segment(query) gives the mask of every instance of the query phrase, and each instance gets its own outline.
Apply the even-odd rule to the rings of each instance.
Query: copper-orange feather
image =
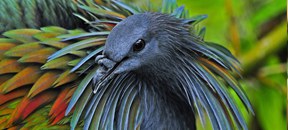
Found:
[[[7,102],[17,98],[25,96],[29,90],[30,89],[25,88],[21,88],[6,94],[0,93],[0,100],[1,98],[0,102],[0,106],[1,105]]]
[[[30,90],[28,96],[29,98],[33,97],[41,92],[50,88],[52,88],[52,85],[58,77],[60,72],[58,71],[51,71],[44,73],[34,84]]]
[[[51,101],[55,100],[56,96],[57,96],[57,92],[53,91],[47,91],[44,93],[42,93],[32,98],[24,97],[24,98],[21,102],[13,112],[9,121],[8,120],[8,124],[12,125],[15,122],[24,120],[25,118],[35,110],[40,107],[51,102]]]
[[[24,69],[24,66],[18,63],[16,59],[5,59],[1,61],[0,62],[0,74],[12,73],[19,72]]]
[[[2,92],[6,93],[11,91],[24,85],[32,84],[32,83],[36,82],[39,77],[41,76],[41,72],[40,71],[39,66],[30,66],[28,67],[27,67],[21,71],[12,78],[1,85],[0,88],[3,88]],[[24,77],[30,77],[28,78],[22,78]]]

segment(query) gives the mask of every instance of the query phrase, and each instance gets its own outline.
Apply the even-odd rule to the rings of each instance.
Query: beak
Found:
[[[93,89],[93,93],[96,94],[99,89],[100,88],[101,88],[109,82],[115,75],[114,71],[115,69],[116,67],[117,69],[118,64],[115,64],[112,68],[108,70],[104,68],[101,65],[99,68],[96,73],[96,75],[93,80],[93,84],[95,84],[94,88],[91,89]]]
[[[122,62],[125,58],[122,60],[118,62],[113,61],[109,59],[102,55],[96,57],[96,62],[98,62],[99,67],[96,73],[96,74],[93,79],[93,84],[95,85],[92,89],[94,94],[98,92],[99,89],[106,85],[107,85],[108,82],[118,74],[115,73],[115,69],[117,72],[117,69]]]

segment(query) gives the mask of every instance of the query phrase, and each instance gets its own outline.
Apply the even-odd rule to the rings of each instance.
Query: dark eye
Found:
[[[136,41],[133,46],[133,51],[142,51],[140,50],[144,49],[145,45],[145,41],[142,39],[140,39]]]

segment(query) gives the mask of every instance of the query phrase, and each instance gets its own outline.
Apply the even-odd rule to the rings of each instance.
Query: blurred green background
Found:
[[[239,101],[238,101],[249,126],[249,129],[254,130],[287,130],[287,104],[287,97],[286,99],[287,91],[287,34],[286,1],[282,0],[177,0],[178,6],[184,5],[185,9],[189,11],[189,15],[192,16],[203,14],[207,14],[208,18],[201,23],[200,26],[206,26],[206,33],[205,37],[206,41],[210,41],[218,43],[226,47],[238,58],[242,65],[243,71],[243,78],[239,78],[239,81],[246,92],[253,106],[255,113],[255,115],[248,113]],[[148,1],[130,0],[123,0],[129,3],[138,5],[146,8]],[[198,129],[211,129],[209,122],[203,127],[202,127],[199,122]],[[155,7],[161,5],[161,0],[151,0],[151,1]]]

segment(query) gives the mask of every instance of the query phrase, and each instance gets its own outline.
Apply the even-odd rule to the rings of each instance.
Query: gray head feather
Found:
[[[207,43],[199,39],[189,31],[189,24],[184,20],[175,18],[168,15],[157,13],[145,13],[131,16],[120,23],[113,29],[106,42],[105,48],[102,55],[98,56],[96,60],[100,66],[94,79],[95,83],[95,92],[97,96],[105,88],[111,88],[111,94],[119,93],[119,95],[130,97],[127,101],[123,97],[116,100],[121,103],[115,108],[120,113],[125,110],[121,105],[125,104],[129,101],[134,102],[139,101],[140,105],[136,108],[141,112],[136,115],[137,120],[142,129],[196,129],[195,122],[195,114],[198,113],[203,124],[204,122],[204,111],[207,113],[214,129],[234,129],[233,120],[237,128],[247,129],[245,122],[224,84],[229,84],[242,100],[248,109],[252,110],[248,100],[240,89],[237,82],[230,73],[238,70],[238,63],[229,51],[218,45]],[[123,114],[115,115],[116,126],[120,129],[125,127],[120,127],[123,120]],[[143,49],[135,51],[134,47],[139,38],[145,42]],[[116,91],[116,89],[123,89],[123,91]],[[107,98],[113,101],[117,99],[111,98]]]

